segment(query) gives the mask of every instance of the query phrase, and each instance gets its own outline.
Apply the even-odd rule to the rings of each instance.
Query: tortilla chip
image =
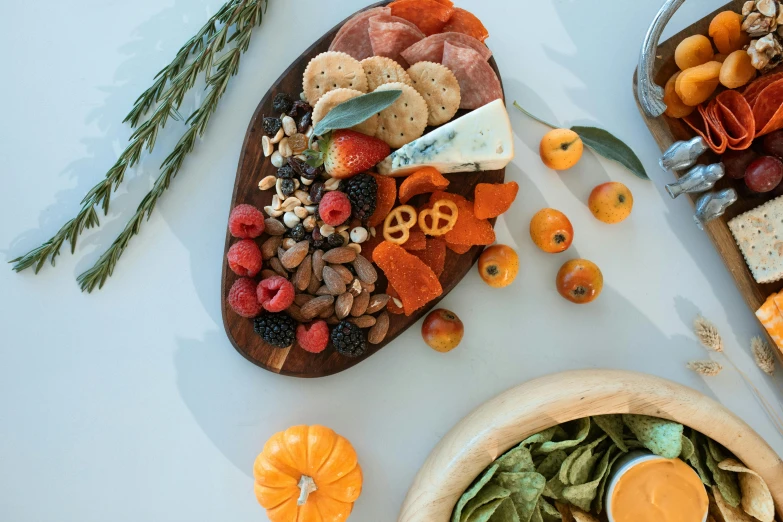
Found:
[[[538,453],[548,453],[560,449],[565,449],[574,447],[582,443],[587,437],[589,433],[591,424],[589,416],[585,418],[578,419],[571,424],[575,427],[576,434],[571,437],[573,438],[557,441],[551,441],[543,442],[535,451]]]
[[[726,503],[735,508],[740,505],[741,495],[737,479],[737,477],[732,473],[719,468],[717,462],[706,448],[703,448],[705,452],[705,460],[707,467],[710,471],[714,480]]]
[[[682,450],[682,444],[681,440],[683,432],[683,425],[654,417],[639,415],[631,415],[625,414],[622,416],[624,422],[644,446],[657,455],[667,458],[677,458],[680,454]]]
[[[584,484],[567,486],[563,489],[562,493],[563,499],[580,508],[586,511],[590,511],[592,502],[595,498],[600,484],[601,478]]]
[[[532,516],[539,499],[546,484],[546,478],[535,472],[525,472],[513,473],[507,472],[505,473],[499,473],[495,478],[496,483],[500,486],[509,490],[511,494],[510,498],[513,503],[520,521],[521,522],[529,522]]]
[[[621,451],[627,452],[628,450],[623,438],[624,426],[621,415],[615,415],[607,415],[593,416],[592,421],[608,435]]]
[[[701,479],[702,483],[709,487],[715,485],[706,466],[706,462],[704,458],[703,449],[700,449],[700,441],[699,443],[700,434],[694,430],[690,430],[689,439],[692,444],[694,451],[693,455],[688,460],[689,464],[694,468]]]
[[[774,503],[768,486],[758,474],[746,467],[736,460],[732,459],[726,459],[718,464],[719,468],[726,471],[737,473],[741,492],[741,505],[743,510],[748,514],[763,522],[772,522],[775,516]]]
[[[509,472],[534,471],[535,469],[529,449],[521,444],[510,450],[494,462],[499,466],[498,472]]]
[[[488,522],[500,505],[508,499],[497,499],[478,508],[469,519],[465,519],[464,522]]]
[[[562,516],[563,522],[574,522],[574,520],[571,509],[571,506],[567,504],[559,502],[555,502],[555,506],[558,511]]]
[[[460,522],[461,518],[462,512],[468,502],[474,498],[477,494],[492,478],[498,469],[498,465],[493,465],[486,470],[463,494],[458,501],[452,514],[452,522]]]
[[[682,442],[682,449],[679,458],[685,461],[689,460],[693,456],[695,452],[695,448],[692,442],[683,434],[681,444]]]
[[[568,471],[568,483],[573,485],[582,484],[588,481],[595,465],[602,456],[603,452],[597,454],[592,450],[596,447],[608,437],[604,435],[586,447],[585,451],[575,459],[572,465]]]
[[[601,473],[599,485],[595,500],[595,511],[600,514],[603,508],[604,493],[614,464],[624,453],[616,446],[611,446],[607,451],[602,460],[597,467],[593,479],[599,479],[598,474]]]
[[[712,492],[714,496],[714,500],[717,510],[724,522],[754,522],[754,519],[740,508],[731,506],[722,495],[718,487],[714,485]]]
[[[529,522],[543,522],[543,518],[541,512],[539,504],[535,504],[537,505],[535,506]]]
[[[555,450],[554,452],[547,454],[545,458],[538,464],[536,471],[544,476],[548,480],[558,474],[561,467],[568,455],[562,450]]]
[[[710,453],[713,459],[717,462],[721,462],[730,458],[734,456],[721,445],[713,440],[705,436],[707,443],[707,448]]]
[[[489,483],[482,488],[465,506],[460,516],[460,522],[472,521],[474,514],[480,512],[481,507],[491,503],[497,500],[501,500],[509,498],[511,492],[508,490],[494,483]]]
[[[519,446],[529,446],[535,444],[539,444],[551,441],[554,436],[558,431],[563,429],[558,425],[557,425],[530,436],[523,441]]]
[[[544,489],[542,493],[543,496],[556,500],[562,500],[563,498],[562,494],[563,490],[566,486],[560,479],[559,473],[548,480]]]
[[[541,513],[543,522],[558,522],[562,520],[562,516],[560,512],[551,504],[543,497],[540,497],[538,503],[538,507]]]
[[[571,512],[575,522],[600,522],[599,519],[588,513],[577,508],[572,507]]]
[[[498,507],[493,514],[489,522],[521,522],[517,514],[515,507],[510,499],[505,499]]]

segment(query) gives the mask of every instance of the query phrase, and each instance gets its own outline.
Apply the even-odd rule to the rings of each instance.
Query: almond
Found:
[[[350,312],[353,305],[354,299],[353,295],[347,292],[340,295],[337,299],[335,305],[335,314],[339,319],[343,319],[348,316]]]
[[[336,296],[346,292],[346,284],[338,272],[329,266],[325,266],[322,273],[325,285],[326,285],[332,295]]]
[[[341,321],[337,316],[333,315],[326,319],[327,324],[333,326],[334,326],[338,325]]]
[[[278,248],[282,245],[283,239],[281,236],[271,236],[262,244],[261,249],[263,259],[267,260],[276,256]]]
[[[314,274],[313,275],[310,279],[310,282],[307,289],[307,293],[311,295],[315,295],[317,291],[321,286],[321,282],[316,278]]]
[[[390,296],[386,294],[376,294],[371,297],[366,313],[373,314],[385,308],[390,298]]]
[[[314,318],[326,310],[334,303],[334,296],[321,296],[313,299],[301,307],[301,315],[308,321]]]
[[[332,295],[329,289],[326,285],[321,285],[317,290],[315,294],[317,296],[319,296]]]
[[[311,256],[307,255],[299,266],[292,280],[293,284],[299,291],[303,291],[307,289],[310,283],[310,280],[312,276],[312,271]]]
[[[354,279],[352,283],[350,284],[349,291],[354,297],[356,297],[362,293],[363,289],[361,284],[359,280],[358,279]]]
[[[286,313],[287,313],[295,320],[300,323],[303,323],[309,321],[301,313],[300,307],[296,304],[292,304],[286,309]]]
[[[342,278],[346,285],[352,283],[354,276],[349,269],[342,265],[336,264],[330,264],[329,266],[337,272]]]
[[[324,253],[323,258],[325,262],[337,264],[349,263],[355,260],[358,254],[353,249],[346,247],[339,247],[330,250]]]
[[[288,277],[288,273],[281,263],[277,257],[274,257],[269,260],[269,265],[277,274],[286,278]]]
[[[266,279],[270,277],[276,276],[279,274],[273,270],[269,269],[263,269],[261,272],[261,279]]]
[[[357,276],[363,283],[369,284],[373,284],[377,281],[378,277],[377,271],[371,262],[362,256],[357,256],[352,263]]]
[[[375,290],[376,288],[374,283],[365,283],[360,281],[362,289],[372,294]]]
[[[271,236],[281,236],[285,233],[287,229],[283,223],[278,220],[274,218],[266,218],[265,221],[265,232]]]
[[[355,297],[353,301],[353,305],[351,309],[350,315],[354,317],[359,317],[365,314],[368,308],[369,303],[370,299],[370,294],[364,290],[359,296]]]
[[[307,294],[297,294],[294,299],[294,303],[299,306],[301,307],[302,306],[314,298],[315,297]]]
[[[318,318],[323,319],[330,317],[335,314],[335,308],[333,304],[331,304],[323,310],[318,316]]]
[[[368,315],[362,315],[364,316],[350,318],[347,320],[362,329],[367,328],[373,327],[377,321],[375,317]]]
[[[371,327],[368,333],[368,342],[371,344],[378,344],[384,340],[388,332],[389,326],[389,316],[388,312],[384,311],[377,317],[375,325]]]
[[[284,253],[280,258],[280,262],[286,269],[291,270],[299,266],[307,255],[309,251],[309,241],[305,240],[299,242],[293,247],[286,251]]]
[[[323,281],[322,272],[325,265],[323,258],[324,252],[319,249],[314,251],[312,258],[313,273],[318,281]]]

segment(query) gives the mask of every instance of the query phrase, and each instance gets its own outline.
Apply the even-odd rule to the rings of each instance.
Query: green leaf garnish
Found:
[[[350,128],[363,122],[375,114],[390,106],[403,93],[400,89],[374,92],[350,99],[336,106],[320,121],[314,126],[313,135],[321,136],[330,131]]]
[[[643,166],[637,155],[633,152],[631,148],[619,139],[607,131],[596,127],[582,126],[574,126],[570,129],[577,133],[580,137],[585,145],[604,157],[618,162],[637,176],[643,179],[649,179]],[[538,122],[554,129],[555,126],[537,117],[524,109],[516,101],[512,104],[524,114]]]

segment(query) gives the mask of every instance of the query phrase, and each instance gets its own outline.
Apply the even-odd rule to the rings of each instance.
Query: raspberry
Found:
[[[232,271],[238,275],[243,276],[253,277],[258,274],[262,266],[262,255],[260,249],[252,239],[243,239],[232,245],[227,254],[228,263]]]
[[[261,281],[257,287],[257,298],[265,310],[272,312],[280,312],[288,308],[294,302],[295,292],[293,284],[281,276],[273,276]]]
[[[230,290],[227,301],[232,310],[242,317],[251,318],[256,317],[262,310],[262,306],[257,299],[256,290],[256,283],[252,279],[246,278],[240,278],[235,281]]]
[[[301,324],[297,327],[296,334],[297,341],[302,348],[308,352],[313,353],[319,353],[325,350],[328,344],[330,335],[329,329],[327,324],[324,320],[320,320],[308,325]]]
[[[229,230],[232,236],[243,239],[250,238],[255,238],[259,236],[263,233],[265,228],[264,215],[254,206],[247,204],[240,204],[233,209],[229,218]]]
[[[351,215],[352,210],[350,201],[345,193],[337,191],[330,191],[323,195],[318,208],[318,212],[322,220],[327,224],[333,226],[338,226],[344,223]]]

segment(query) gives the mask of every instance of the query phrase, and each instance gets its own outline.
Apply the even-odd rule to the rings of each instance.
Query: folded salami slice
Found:
[[[765,87],[759,92],[753,105],[753,115],[755,119],[756,131],[756,137],[761,136],[783,128],[783,79],[777,79]]]
[[[756,132],[755,121],[751,107],[743,96],[734,90],[728,90],[719,94],[710,104],[710,111],[714,114],[714,118],[720,126],[727,139],[727,147],[734,150],[743,150],[751,147]]]
[[[502,87],[500,81],[495,72],[483,57],[475,50],[452,45],[448,41],[444,42],[443,65],[452,71],[459,82],[461,99],[460,109],[476,109],[492,101],[502,98]]]
[[[769,85],[774,82],[783,78],[783,73],[773,73],[760,77],[749,84],[742,93],[750,105],[752,107],[753,107],[760,92]]]
[[[402,56],[408,63],[412,64],[424,61],[442,63],[444,43],[447,42],[456,46],[474,49],[487,61],[492,55],[488,47],[478,40],[468,35],[457,32],[445,32],[430,36],[418,42],[402,52]]]
[[[426,37],[413,23],[391,16],[380,15],[371,18],[369,24],[369,34],[373,55],[391,58],[407,69],[408,64],[401,56],[401,52]]]
[[[697,110],[681,119],[703,138],[716,154],[723,154],[727,148],[727,138],[725,134],[716,127],[714,122],[709,116],[709,111],[705,103],[698,106]]]
[[[369,22],[370,18],[380,15],[390,15],[392,9],[388,7],[376,7],[357,14],[346,22],[340,29],[330,44],[329,51],[343,52],[350,55],[360,61],[366,58],[373,56],[371,43],[369,36]]]

